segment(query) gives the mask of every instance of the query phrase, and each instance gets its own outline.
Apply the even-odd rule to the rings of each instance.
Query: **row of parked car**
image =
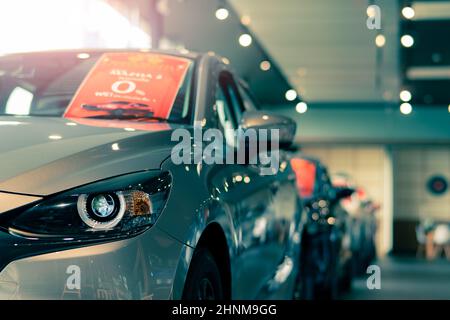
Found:
[[[295,153],[291,160],[291,165],[296,175],[297,189],[307,214],[307,221],[303,235],[300,259],[301,258],[298,284],[297,297],[305,299],[335,299],[341,291],[347,291],[351,288],[353,278],[364,273],[366,269],[376,257],[375,237],[376,225],[375,214],[379,207],[367,195],[364,189],[355,185],[346,174],[337,174],[330,177],[326,166],[317,159],[308,156],[301,153]]]

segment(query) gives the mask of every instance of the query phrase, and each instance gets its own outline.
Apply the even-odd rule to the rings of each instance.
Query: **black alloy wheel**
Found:
[[[184,288],[182,299],[185,300],[223,300],[224,298],[223,285],[219,269],[214,258],[208,250],[204,248],[200,248],[195,252],[189,269]]]

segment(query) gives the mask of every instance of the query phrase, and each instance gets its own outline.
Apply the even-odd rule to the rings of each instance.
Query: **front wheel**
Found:
[[[222,281],[219,270],[215,261],[209,250],[202,248],[195,251],[188,273],[184,287],[182,299],[185,300],[224,300],[224,295]]]
[[[350,292],[352,287],[353,277],[354,271],[354,259],[350,257],[349,261],[347,261],[343,267],[343,273],[341,278],[340,281],[339,289],[343,292]]]

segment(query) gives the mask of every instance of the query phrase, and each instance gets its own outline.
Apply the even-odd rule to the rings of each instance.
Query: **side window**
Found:
[[[227,84],[227,92],[235,115],[235,117],[238,122],[241,118],[244,108],[243,104],[241,102],[239,93],[236,86],[234,82],[231,78]]]
[[[216,90],[216,103],[215,101],[216,108],[217,120],[218,128],[223,134],[225,138],[228,145],[234,146],[234,134],[231,133],[236,129],[236,124],[231,110],[230,105],[222,88],[219,84]]]
[[[237,129],[243,107],[240,98],[237,88],[230,74],[225,72],[220,76],[218,85],[216,91],[216,110],[218,127],[224,134],[228,145],[233,146],[235,145],[234,136],[234,130]]]
[[[259,110],[258,103],[251,93],[244,87],[241,85],[239,85],[239,91],[240,91],[243,102],[246,111],[247,110]]]

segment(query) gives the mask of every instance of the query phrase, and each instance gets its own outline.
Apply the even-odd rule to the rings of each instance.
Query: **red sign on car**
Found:
[[[85,78],[73,98],[65,112],[64,117],[69,118],[81,118],[99,115],[106,115],[118,110],[121,115],[133,115],[142,116],[149,115],[162,118],[168,118],[178,92],[191,62],[189,59],[155,53],[115,52],[103,54]]]

